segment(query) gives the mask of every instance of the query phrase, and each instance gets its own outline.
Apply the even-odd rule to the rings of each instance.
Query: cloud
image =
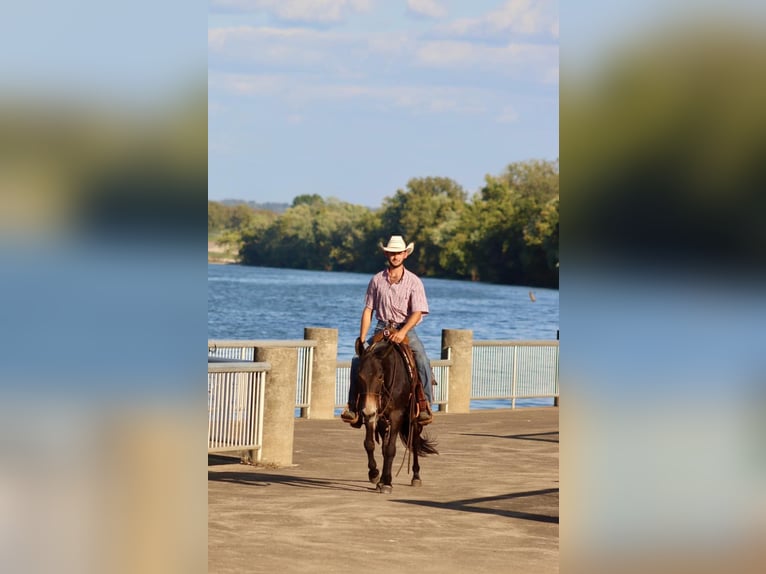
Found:
[[[209,89],[220,90],[230,95],[249,96],[274,96],[285,92],[288,85],[289,78],[285,76],[271,75],[245,74],[211,74],[208,83]]]
[[[372,5],[372,0],[210,0],[213,10],[248,13],[266,13],[281,20],[296,22],[334,23],[341,21],[351,13],[368,12]]]
[[[425,42],[420,45],[414,54],[415,60],[418,64],[425,67],[446,69],[483,70],[498,75],[518,75],[523,72],[530,79],[536,79],[547,83],[551,76],[545,71],[558,66],[558,46],[548,44],[514,43],[502,46],[479,44],[473,42],[448,40]]]
[[[407,0],[407,4],[408,12],[417,16],[429,18],[438,19],[445,17],[447,15],[447,11],[445,7],[435,0]]]
[[[337,54],[347,43],[356,41],[335,33],[304,28],[284,28],[240,26],[236,27],[214,28],[208,31],[208,47],[211,55],[233,61],[282,66],[317,67],[326,67],[338,64]]]
[[[297,111],[317,102],[334,103],[356,103],[379,111],[396,108],[408,109],[414,113],[448,113],[473,114],[486,112],[494,95],[490,91],[476,87],[415,85],[370,85],[359,83],[316,83],[313,78],[303,78],[293,75],[225,74],[213,74],[209,80],[209,89],[220,97],[221,93],[236,96],[276,98]],[[304,114],[294,111],[295,115],[303,118]]]
[[[496,121],[500,123],[513,123],[518,120],[519,116],[515,109],[510,106],[505,106],[501,111],[499,115],[496,117]]]
[[[476,18],[465,18],[454,20],[440,28],[440,32],[451,35],[490,38],[499,36],[507,37],[511,34],[528,36],[540,34],[552,35],[554,31],[554,21],[556,21],[555,28],[555,37],[558,38],[558,28],[556,7],[552,0],[508,0],[498,9]]]
[[[212,28],[208,30],[208,43],[210,48],[221,49],[229,42],[246,40],[263,41],[315,42],[334,37],[331,33],[323,32],[305,28],[291,28],[246,26],[241,26],[218,28]]]

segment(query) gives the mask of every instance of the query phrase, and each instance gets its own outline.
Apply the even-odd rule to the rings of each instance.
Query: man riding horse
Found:
[[[380,245],[388,261],[387,268],[373,276],[368,285],[365,298],[365,305],[361,318],[359,342],[364,341],[371,325],[373,310],[377,320],[373,335],[366,343],[371,344],[376,335],[385,332],[391,342],[398,344],[408,343],[415,359],[417,374],[425,395],[420,401],[418,422],[423,425],[430,423],[433,417],[430,406],[433,400],[431,389],[433,382],[433,377],[429,359],[422,344],[414,329],[429,311],[423,282],[414,273],[404,268],[404,262],[414,249],[414,243],[406,244],[401,236],[393,235],[386,246]],[[357,379],[360,358],[356,356],[352,361],[350,387],[347,407],[341,415],[342,420],[354,426],[361,426],[360,416],[356,405],[358,396]]]

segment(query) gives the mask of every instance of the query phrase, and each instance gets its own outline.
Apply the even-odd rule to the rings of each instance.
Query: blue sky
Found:
[[[210,0],[208,22],[209,199],[233,198],[263,202],[291,202],[296,195],[313,193],[375,208],[414,177],[442,176],[454,179],[471,194],[481,188],[486,174],[498,175],[511,162],[532,159],[555,160],[558,156],[558,6],[554,0],[235,0]]]

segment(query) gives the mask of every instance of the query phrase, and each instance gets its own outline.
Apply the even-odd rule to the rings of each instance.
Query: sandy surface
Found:
[[[227,252],[227,248],[215,242],[208,241],[208,263],[234,263],[238,260],[233,255]]]
[[[359,569],[367,574],[380,572],[397,573],[414,568],[417,573],[539,573],[558,572],[558,407],[481,411],[468,414],[437,414],[428,431],[437,441],[440,455],[421,459],[422,488],[412,487],[403,448],[399,446],[394,471],[404,462],[390,495],[379,494],[368,480],[362,430],[352,429],[339,421],[296,420],[293,467],[285,468],[253,467],[239,464],[237,459],[209,455],[208,536],[209,572],[339,573]]]

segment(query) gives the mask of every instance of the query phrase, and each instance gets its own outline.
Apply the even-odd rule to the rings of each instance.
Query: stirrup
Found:
[[[427,425],[433,421],[433,415],[429,406],[424,408],[418,405],[418,414],[416,420],[419,424],[423,425]]]
[[[433,416],[430,412],[425,410],[421,410],[417,418],[417,422],[422,425],[427,425],[433,421]]]

